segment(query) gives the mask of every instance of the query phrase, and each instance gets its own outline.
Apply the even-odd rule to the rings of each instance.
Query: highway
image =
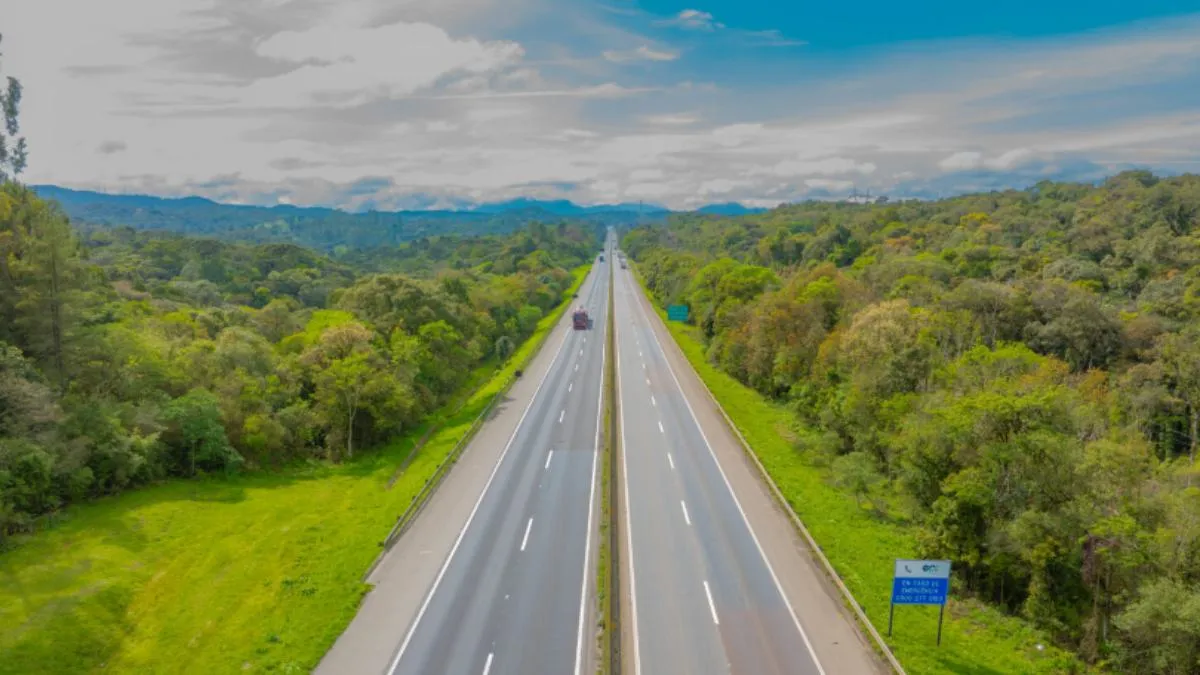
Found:
[[[628,609],[622,616],[630,639],[622,642],[633,675],[688,674],[818,675],[826,672],[754,531],[661,345],[641,296],[642,291],[629,271],[616,268],[614,306],[620,432],[623,451],[626,589]],[[843,624],[851,657],[836,653],[838,668],[829,672],[875,672],[875,666],[853,627],[826,598],[808,608],[814,622]],[[785,555],[789,576],[804,572],[801,558]]]
[[[595,265],[575,304],[586,306],[593,320],[590,331],[572,331],[568,316],[559,324],[502,405],[480,431],[422,513],[371,575],[373,585],[353,620],[315,671],[319,675],[353,673],[473,675],[590,675],[596,668],[594,586],[597,552],[602,390],[605,361],[615,358],[622,469],[620,479],[622,656],[633,675],[881,673],[869,648],[798,540],[794,529],[766,491],[700,383],[652,311],[634,277],[614,260],[615,238],[609,234],[604,263]],[[605,342],[610,274],[614,283],[615,353],[608,353]]]
[[[559,675],[594,671],[593,589],[596,552],[598,455],[601,410],[609,263],[598,264],[579,299],[594,320],[590,331],[573,331],[569,324],[559,324],[564,336],[552,335],[545,348],[558,350],[525,410],[461,530],[411,622],[375,628],[395,631],[397,645],[385,671],[388,675],[481,675]]]

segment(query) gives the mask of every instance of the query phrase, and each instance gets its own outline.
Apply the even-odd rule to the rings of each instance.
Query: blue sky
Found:
[[[26,180],[110,191],[172,195],[199,194],[224,201],[390,208],[444,206],[525,196],[595,203],[646,200],[684,209],[722,200],[758,205],[846,195],[852,188],[900,197],[1026,186],[1041,179],[1094,180],[1125,168],[1146,167],[1165,174],[1200,170],[1200,14],[1194,4],[1156,0],[1138,2],[828,3],[636,0],[249,0],[0,0],[5,21],[3,70],[26,84],[25,125],[33,153]]]
[[[1147,0],[1139,2],[1124,0],[1100,0],[1093,2],[1082,0],[1027,0],[999,2],[966,2],[946,0],[907,2],[864,0],[858,2],[816,3],[715,0],[700,7],[726,26],[749,30],[777,30],[790,38],[807,42],[808,51],[815,53],[843,53],[855,49],[907,41],[920,41],[982,36],[1024,38],[1070,34],[1149,19],[1182,15],[1196,10],[1196,4],[1179,0]],[[613,6],[636,6],[647,13],[668,16],[696,7],[693,3],[657,0],[629,3],[613,0]]]

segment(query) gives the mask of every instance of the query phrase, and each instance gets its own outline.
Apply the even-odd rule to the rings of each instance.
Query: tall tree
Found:
[[[7,320],[7,330],[0,328],[0,337],[18,345],[41,364],[52,381],[65,387],[67,376],[66,353],[74,322],[73,311],[86,271],[80,259],[78,243],[65,216],[54,206],[37,198],[31,191],[12,182],[0,187],[0,199],[6,203],[0,213],[0,259],[5,260],[0,270],[0,287],[5,297],[0,303],[0,317]]]
[[[1164,365],[1177,398],[1181,400],[1187,411],[1189,444],[1188,443],[1189,460],[1194,463],[1200,443],[1200,330],[1193,326],[1183,332],[1163,335],[1158,344],[1159,358]]]
[[[25,167],[27,160],[27,148],[26,139],[19,135],[19,108],[22,96],[22,86],[16,78],[8,76],[6,89],[0,91],[0,113],[3,117],[3,130],[0,130],[0,183],[15,180]]]

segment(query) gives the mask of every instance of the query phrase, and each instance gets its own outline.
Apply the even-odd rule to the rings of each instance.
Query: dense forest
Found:
[[[126,228],[76,230],[58,207],[11,180],[0,185],[0,542],[73,502],[113,493],[167,477],[268,467],[305,459],[339,460],[410,427],[461,390],[475,367],[506,358],[562,298],[573,278],[570,270],[588,260],[598,245],[596,229],[579,225],[533,225],[510,234],[469,239],[466,249],[440,241],[363,254],[361,259],[338,261],[289,243],[241,244]]]
[[[282,205],[269,207],[218,203],[201,197],[169,199],[142,195],[113,195],[44,185],[31,187],[40,197],[58,202],[79,231],[127,226],[139,230],[169,231],[184,234],[251,243],[292,243],[338,256],[354,249],[393,246],[427,237],[508,234],[530,223],[567,221],[587,228],[626,223],[635,218],[660,221],[666,212],[653,208],[640,209],[637,205],[614,205],[610,207],[581,207],[565,202],[518,200],[465,211],[389,211],[369,210],[357,214],[331,208]]]
[[[704,332],[709,360],[747,385],[792,407],[799,427],[818,430],[798,449],[880,517],[897,518],[915,527],[921,555],[954,560],[958,589],[1028,618],[1091,661],[1128,673],[1200,673],[1200,415],[1200,176],[1162,178],[1138,170],[1117,175],[1098,186],[1044,182],[1028,190],[980,194],[938,201],[864,205],[805,203],[738,218],[672,216],[667,225],[636,228],[622,242],[658,302],[690,304],[692,321]]]

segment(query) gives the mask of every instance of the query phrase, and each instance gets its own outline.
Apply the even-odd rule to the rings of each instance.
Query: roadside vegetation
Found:
[[[22,674],[103,671],[121,673],[310,672],[352,618],[367,587],[361,580],[391,525],[493,397],[544,340],[586,275],[587,266],[573,269],[561,305],[538,322],[530,337],[511,354],[502,368],[487,360],[465,379],[467,392],[380,448],[335,463],[319,458],[292,462],[279,469],[160,481],[128,493],[60,510],[37,536],[18,536],[0,558],[0,674]],[[407,462],[406,468],[389,490],[397,465]],[[416,445],[434,425],[437,429],[419,449]]]
[[[741,218],[674,216],[666,226],[634,229],[622,243],[658,304],[689,304],[692,327],[672,326],[675,335],[880,630],[885,630],[892,558],[916,555],[954,560],[954,592],[942,649],[932,646],[937,609],[900,609],[892,645],[913,672],[1062,672],[1093,667],[1129,673],[1194,673],[1200,665],[1200,474],[1195,460],[1200,426],[1200,177],[1159,178],[1144,172],[1126,172],[1098,186],[1042,183],[1031,189],[927,202],[863,205],[806,203]]]

